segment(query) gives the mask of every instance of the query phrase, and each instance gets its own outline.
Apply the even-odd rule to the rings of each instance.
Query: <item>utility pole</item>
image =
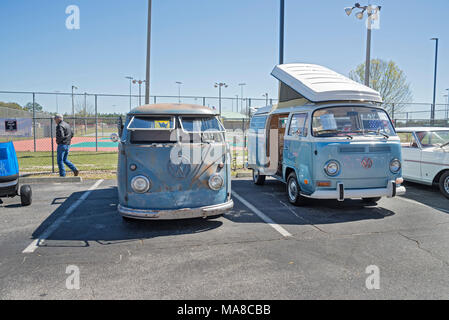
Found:
[[[183,83],[178,81],[176,83],[178,86],[178,103],[181,104],[181,87]]]
[[[435,124],[434,123],[435,117],[436,97],[437,76],[437,72],[438,52],[438,43],[439,39],[437,38],[433,38],[430,40],[435,40],[435,59],[434,78],[434,82],[433,97],[433,101],[431,109],[431,125]]]
[[[222,97],[221,99],[222,93],[222,87],[228,88],[227,87],[229,86],[225,83],[215,83],[214,87],[219,89],[219,113],[221,117],[222,111],[222,102],[221,104]]]
[[[283,64],[284,62],[284,31],[285,25],[284,27],[285,9],[285,0],[280,0],[280,28],[279,39],[280,42],[279,47],[279,64]]]
[[[145,98],[145,104],[149,104],[150,96],[150,63],[151,41],[151,26],[152,4],[152,0],[148,0],[148,20],[147,41],[147,48],[146,67]]]
[[[243,92],[244,88],[244,86],[248,85],[245,83],[240,83],[239,85],[241,88],[241,103],[240,101],[241,113],[243,110],[243,106],[244,96]],[[238,107],[237,110],[238,112]]]

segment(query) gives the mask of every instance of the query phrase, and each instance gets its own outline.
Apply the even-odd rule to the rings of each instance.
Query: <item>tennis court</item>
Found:
[[[72,140],[72,144],[71,151],[96,151],[96,141],[95,137],[74,137]],[[118,143],[110,141],[110,138],[99,138],[98,141],[98,151],[109,152],[117,151]],[[33,138],[28,140],[22,140],[13,142],[17,152],[34,152],[34,142]],[[52,151],[52,147],[51,138],[42,138],[40,139],[36,139],[36,152]],[[54,138],[53,147],[55,151],[57,147],[56,140]]]

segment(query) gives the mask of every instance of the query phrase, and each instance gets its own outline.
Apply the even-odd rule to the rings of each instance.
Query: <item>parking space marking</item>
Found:
[[[104,181],[103,179],[99,180],[91,187],[76,201],[65,211],[63,215],[56,220],[51,226],[49,226],[39,238],[34,240],[22,253],[27,254],[34,253],[37,248],[55,231],[80,204],[87,199],[92,192],[93,191],[98,188],[100,184]]]
[[[289,232],[279,225],[277,224],[270,218],[254,206],[239,195],[234,191],[232,191],[232,195],[249,209],[258,216],[266,223],[279,232],[282,236],[286,237],[290,237],[292,236]]]

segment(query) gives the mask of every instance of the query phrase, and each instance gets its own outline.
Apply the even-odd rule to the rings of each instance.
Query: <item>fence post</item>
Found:
[[[207,98],[203,97],[203,106],[206,106],[206,99]]]
[[[157,102],[157,96],[154,96],[154,104],[158,103]]]
[[[33,136],[34,148],[34,152],[36,152],[36,122],[35,105],[35,93],[32,94],[33,98]]]
[[[95,127],[96,145],[96,152],[98,152],[98,112],[97,95],[95,95]]]
[[[53,119],[51,116],[50,120],[50,124],[51,140],[51,145],[52,163],[52,173],[55,173],[54,153],[54,144],[53,127]]]

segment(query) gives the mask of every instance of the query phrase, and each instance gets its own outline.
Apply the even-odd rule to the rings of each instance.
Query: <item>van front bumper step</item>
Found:
[[[405,194],[406,190],[404,186],[397,186],[396,181],[389,181],[387,188],[357,189],[345,189],[344,184],[340,183],[337,184],[337,188],[334,190],[318,190],[310,195],[304,194],[300,194],[303,196],[308,198],[319,199],[336,199],[340,201],[344,201],[345,199],[358,198],[365,198],[386,197],[390,198],[401,195]]]
[[[153,210],[135,209],[129,208],[119,205],[118,208],[119,213],[124,217],[129,218],[145,220],[171,220],[184,219],[197,218],[201,217],[205,218],[209,216],[214,216],[222,214],[233,208],[234,204],[233,199],[225,203],[215,205],[196,208],[188,208],[169,210]]]

